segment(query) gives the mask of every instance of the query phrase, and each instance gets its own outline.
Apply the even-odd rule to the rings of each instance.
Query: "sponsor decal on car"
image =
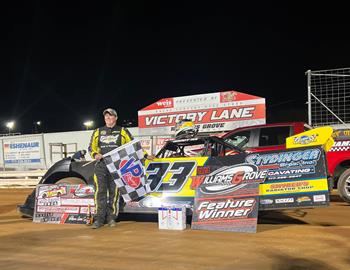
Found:
[[[290,177],[295,175],[312,174],[315,172],[315,168],[313,167],[307,167],[303,168],[291,168],[275,170],[272,170],[268,172],[268,175],[271,179],[271,177],[280,176],[285,176]]]
[[[312,149],[293,151],[284,152],[269,154],[251,154],[246,157],[246,161],[251,164],[255,164],[257,166],[272,166],[273,168],[284,167],[294,167],[311,165],[315,165],[319,159],[321,155],[320,149],[316,148]]]
[[[289,181],[273,183],[270,184],[268,183],[263,183],[260,187],[260,195],[284,194],[288,194],[306,192],[323,191],[327,191],[328,189],[327,179],[315,179],[311,180]]]
[[[244,187],[249,183],[259,183],[264,182],[267,176],[267,170],[258,170],[257,166],[250,164],[240,164],[238,165],[230,166],[226,166],[215,171],[207,175],[204,175],[192,177],[192,188],[195,188],[199,186],[201,192],[205,194],[222,194],[231,192],[239,189]]]
[[[278,198],[280,199],[275,199],[275,201],[277,204],[286,203],[292,203],[294,202],[294,198]]]
[[[311,200],[312,199],[308,196],[301,196],[303,197],[298,197],[297,200],[298,203],[306,202],[310,202]]]
[[[313,201],[316,202],[322,202],[326,201],[326,195],[324,194],[320,195],[313,195]]]
[[[315,142],[316,138],[319,135],[317,134],[313,134],[311,135],[304,135],[299,137],[295,137],[294,140],[294,144],[301,144],[306,145],[312,142]]]
[[[271,204],[274,202],[272,199],[261,199],[259,203],[264,205]]]

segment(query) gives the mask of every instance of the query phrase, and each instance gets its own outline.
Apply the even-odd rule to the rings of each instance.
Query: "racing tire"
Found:
[[[86,184],[86,183],[83,179],[76,177],[67,177],[63,178],[56,182],[55,184]]]
[[[337,187],[339,195],[344,201],[350,204],[350,169],[348,169],[344,171],[339,178],[338,181]]]

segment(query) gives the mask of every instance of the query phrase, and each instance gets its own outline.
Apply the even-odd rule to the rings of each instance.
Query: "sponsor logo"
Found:
[[[273,200],[271,199],[261,199],[260,202],[260,204],[266,205],[267,204],[272,204],[273,202]]]
[[[308,168],[292,169],[285,169],[269,171],[268,174],[268,176],[280,176],[289,175],[287,176],[296,175],[311,174],[315,172],[315,171],[314,167],[306,167]]]
[[[119,136],[119,134],[115,135],[110,135],[104,136],[100,136],[100,141],[107,144],[114,143],[118,140]]]
[[[298,203],[306,202],[310,202],[311,200],[311,198],[307,196],[302,196],[304,197],[298,197],[297,200]]]
[[[304,165],[315,165],[317,160],[320,158],[321,152],[319,149],[306,149],[308,150],[295,151],[291,151],[278,153],[266,154],[253,154],[246,157],[246,161],[249,163],[254,164],[258,166],[275,165],[277,164],[281,167],[303,166]]]
[[[322,194],[323,195],[313,195],[313,201],[316,202],[322,202],[326,201],[326,195]]]
[[[294,198],[278,198],[280,199],[275,199],[275,201],[277,204],[284,203],[292,203],[294,202]]]
[[[141,178],[143,171],[140,161],[135,162],[135,158],[132,158],[128,160],[125,159],[121,161],[119,167],[121,175],[124,181],[131,187],[136,189],[136,188],[140,186],[141,182]]]
[[[106,131],[104,130],[102,130],[101,133],[101,135],[106,135]]]
[[[269,189],[265,190],[268,192],[289,191],[290,192],[292,192],[298,190],[308,190],[312,188],[312,185],[307,181],[297,181],[295,182],[287,182],[271,184]]]
[[[170,99],[163,99],[156,102],[156,103],[158,107],[168,108],[173,106],[173,101]]]
[[[338,141],[334,143],[333,147],[345,147],[343,146],[347,147],[345,146],[350,146],[350,141]]]
[[[223,102],[230,102],[235,100],[236,99],[237,93],[230,91],[231,92],[226,92],[220,93],[220,101]]]
[[[10,149],[17,149],[30,148],[39,147],[39,142],[25,142],[21,143],[10,143],[9,146]],[[8,146],[7,144],[7,146],[5,145],[6,149]]]
[[[210,167],[201,166],[197,166],[197,175],[202,175],[211,173],[210,172]]]
[[[259,183],[264,182],[267,176],[267,171],[259,171],[257,167],[251,164],[241,164],[232,166],[228,167],[224,167],[217,170],[208,175],[192,177],[193,183],[194,188],[199,186],[201,192],[207,194],[219,194],[228,193],[239,189],[245,186],[249,183]]]
[[[306,145],[310,143],[315,142],[318,135],[319,134],[314,134],[309,136],[305,135],[299,137],[295,137],[294,140],[294,144],[299,144]]]

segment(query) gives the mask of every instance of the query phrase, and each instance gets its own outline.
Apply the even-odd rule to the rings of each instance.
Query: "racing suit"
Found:
[[[96,220],[103,224],[105,221],[109,222],[116,219],[119,213],[119,193],[115,183],[110,174],[103,160],[98,160],[95,165],[94,175],[95,193],[95,220]],[[92,135],[89,147],[89,153],[93,159],[98,153],[103,155],[120,146],[134,139],[128,130],[119,126],[115,126],[111,128],[105,126],[94,130]]]

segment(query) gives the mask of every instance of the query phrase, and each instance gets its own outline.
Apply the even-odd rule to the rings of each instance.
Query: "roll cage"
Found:
[[[232,154],[232,151],[240,153],[244,153],[245,151],[238,147],[228,143],[224,140],[218,137],[214,136],[209,136],[205,137],[199,137],[193,138],[168,141],[166,143],[161,150],[157,153],[156,158],[181,157],[185,157],[189,156],[186,150],[190,149],[192,156],[225,156],[229,150]]]

